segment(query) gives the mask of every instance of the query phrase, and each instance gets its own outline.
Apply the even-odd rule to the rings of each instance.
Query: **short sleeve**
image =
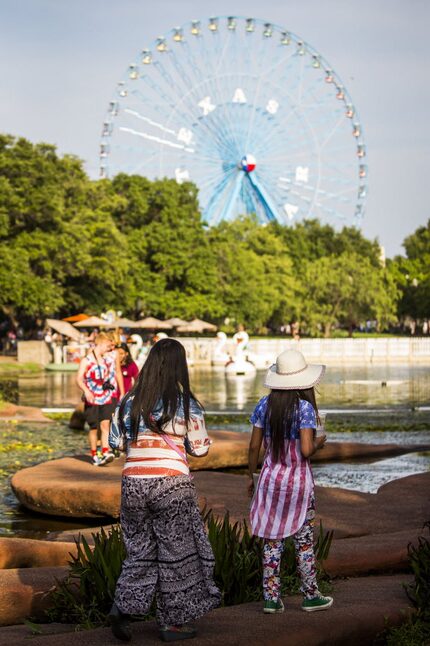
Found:
[[[315,429],[317,425],[316,421],[316,417],[315,410],[311,403],[305,400],[300,400],[300,421],[299,428],[301,429],[308,428]]]
[[[110,427],[108,441],[109,446],[113,449],[123,450],[123,436],[120,428],[119,419],[119,411],[120,405],[117,406],[113,415]]]
[[[190,400],[190,421],[185,444],[187,452],[188,453],[196,457],[201,457],[207,454],[212,443],[208,435],[205,424],[203,412],[199,405],[194,400]]]
[[[265,428],[265,421],[267,406],[267,395],[258,402],[250,418],[250,421],[253,426],[260,428]]]

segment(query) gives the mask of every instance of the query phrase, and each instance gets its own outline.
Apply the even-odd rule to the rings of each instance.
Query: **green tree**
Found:
[[[351,334],[357,323],[367,319],[378,319],[380,328],[396,320],[396,303],[398,292],[392,276],[384,267],[374,267],[370,259],[357,254],[345,252],[338,256],[324,256],[313,262],[308,262],[305,268],[303,286],[305,291],[301,313],[301,317],[311,333],[318,334],[322,331],[327,338],[335,326],[341,325],[347,327]]]
[[[390,263],[391,270],[396,277],[401,294],[399,305],[399,314],[401,318],[408,316],[416,320],[430,319],[430,219],[425,226],[419,227],[416,231],[405,239],[403,244],[406,252],[406,258],[398,256]]]
[[[244,218],[230,223],[225,222],[210,231],[209,236],[211,245],[216,256],[218,269],[218,299],[224,309],[224,315],[255,329],[263,327],[270,323],[276,324],[290,319],[295,306],[294,301],[296,282],[293,276],[292,262],[286,254],[282,242],[269,227],[260,227],[254,219]]]
[[[108,184],[90,182],[77,159],[69,156],[59,157],[53,146],[42,144],[34,145],[24,139],[16,139],[5,135],[0,137],[0,190],[0,244],[4,250],[1,263],[2,283],[5,287],[0,294],[0,308],[14,320],[22,314],[44,316],[58,312],[69,312],[81,307],[95,311],[120,303],[123,297],[127,266],[126,241],[117,230],[110,213],[115,204],[115,195]],[[16,290],[6,289],[9,282]]]
[[[196,187],[190,183],[180,185],[173,180],[166,179],[150,182],[143,177],[119,175],[113,181],[113,189],[124,201],[114,211],[114,217],[118,227],[127,237],[130,256],[130,278],[134,298],[142,301],[145,312],[161,316],[178,316],[189,318],[196,316],[213,318],[220,315],[222,308],[216,297],[217,274],[215,261],[199,211]]]

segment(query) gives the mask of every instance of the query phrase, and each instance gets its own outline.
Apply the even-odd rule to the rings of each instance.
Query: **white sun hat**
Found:
[[[307,364],[303,355],[300,351],[294,350],[286,350],[277,357],[276,363],[271,366],[268,371],[264,382],[264,386],[271,389],[290,390],[300,390],[310,388],[317,384],[323,376],[326,367],[325,365]]]

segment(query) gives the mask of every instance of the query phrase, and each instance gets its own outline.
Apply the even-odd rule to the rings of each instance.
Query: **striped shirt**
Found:
[[[316,417],[314,408],[308,401],[300,400],[296,417],[293,421],[291,430],[290,438],[286,438],[277,462],[272,461],[270,446],[270,427],[266,419],[268,395],[259,401],[250,420],[253,425],[264,429],[264,445],[266,452],[254,497],[251,504],[250,521],[253,534],[262,538],[279,539],[293,535],[301,528],[304,522],[310,498],[314,490],[314,482],[309,459],[303,457],[300,448],[300,429],[307,428],[316,429]]]
[[[164,427],[164,431],[167,435],[169,442],[174,442],[181,455],[164,439],[162,434],[151,431],[140,418],[137,440],[132,442],[130,410],[133,397],[128,397],[123,413],[123,418],[125,429],[125,443],[119,424],[119,406],[117,407],[113,417],[109,437],[109,444],[112,449],[126,449],[126,460],[123,471],[124,476],[147,478],[162,477],[182,475],[189,475],[189,469],[186,452],[196,456],[203,456],[207,454],[211,441],[208,436],[206,429],[202,410],[194,400],[190,400],[190,419],[188,431],[185,422],[182,402],[178,408],[175,418]],[[162,412],[161,403],[153,412],[154,419],[160,419]]]

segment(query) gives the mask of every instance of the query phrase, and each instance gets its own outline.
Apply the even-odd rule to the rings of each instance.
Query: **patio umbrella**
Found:
[[[189,322],[185,320],[181,319],[177,317],[172,317],[174,318],[167,319],[165,322],[169,324],[173,327],[183,326],[188,325]]]
[[[92,316],[85,319],[86,320],[79,321],[73,325],[78,328],[95,327],[105,327],[109,325],[105,320],[97,316]]]
[[[73,323],[81,321],[89,318],[89,315],[82,313],[64,318],[61,320],[68,322]]]
[[[112,322],[105,321],[101,327],[114,328],[136,328],[141,327],[138,322],[124,317],[123,318],[119,318]]]
[[[66,336],[76,341],[80,341],[82,333],[69,323],[63,320],[50,319],[46,319],[46,324],[55,331],[64,336]]]
[[[170,323],[160,320],[154,317],[147,317],[136,322],[136,327],[144,329],[158,330],[169,329],[173,327]]]
[[[218,327],[212,324],[196,318],[194,319],[186,325],[177,327],[177,332],[194,333],[201,333],[205,331],[216,331]]]

